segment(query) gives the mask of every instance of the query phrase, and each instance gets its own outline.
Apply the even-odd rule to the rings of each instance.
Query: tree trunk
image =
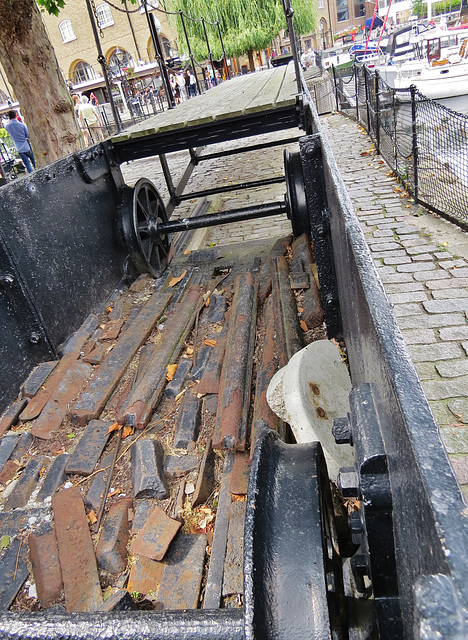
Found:
[[[72,100],[41,18],[40,11],[35,0],[0,0],[0,60],[17,99],[29,131],[31,143],[38,168],[43,166],[79,149],[79,133],[73,111]]]
[[[250,71],[253,72],[255,71],[255,67],[254,60],[253,51],[251,48],[248,52],[248,56]]]

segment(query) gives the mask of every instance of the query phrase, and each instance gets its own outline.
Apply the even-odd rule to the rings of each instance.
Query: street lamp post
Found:
[[[105,56],[103,54],[95,22],[92,8],[89,0],[86,0],[86,4],[92,28],[98,54],[97,60],[100,63],[108,94],[110,104],[116,127],[116,133],[118,133],[122,130],[120,118],[115,105],[109,79],[107,72]]]

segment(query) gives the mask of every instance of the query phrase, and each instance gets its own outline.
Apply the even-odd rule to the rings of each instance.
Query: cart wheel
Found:
[[[348,637],[342,563],[327,469],[321,446],[317,442],[297,445],[284,444],[275,432],[269,430],[256,445],[251,468],[247,501],[244,543],[245,606],[246,636],[249,640],[260,637],[264,640],[287,640],[309,638],[324,640],[344,640]]]
[[[170,248],[170,235],[161,233],[157,227],[168,220],[163,201],[153,184],[148,180],[144,178],[138,181],[133,189],[129,187],[124,187],[121,208],[121,223],[124,239],[128,249],[131,260],[139,273],[148,273],[155,277],[160,277],[167,265]]]
[[[285,203],[288,217],[291,221],[294,238],[306,233],[310,238],[311,232],[310,221],[306,197],[301,157],[299,152],[292,153],[284,149],[284,159],[286,186]]]

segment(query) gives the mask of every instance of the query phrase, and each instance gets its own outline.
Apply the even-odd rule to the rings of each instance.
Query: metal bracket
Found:
[[[393,528],[393,504],[389,478],[387,457],[381,433],[370,384],[365,384],[352,390],[350,396],[349,429],[341,419],[333,426],[337,436],[343,435],[340,442],[348,442],[352,439],[355,450],[356,463],[354,468],[341,469],[338,479],[338,484],[344,496],[355,497],[360,500],[360,510],[354,513],[350,523],[354,542],[362,545],[352,563],[358,578],[366,575],[371,579],[381,640],[398,640],[404,636],[399,597]]]

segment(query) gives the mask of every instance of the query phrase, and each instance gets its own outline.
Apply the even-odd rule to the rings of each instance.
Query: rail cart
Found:
[[[288,444],[267,424],[257,430],[245,507],[243,607],[221,608],[220,593],[211,593],[209,575],[202,608],[156,611],[8,611],[0,616],[1,638],[231,639],[414,638],[462,639],[468,637],[468,513],[426,399],[400,333],[306,87],[292,64],[231,80],[198,97],[138,125],[104,143],[65,158],[0,191],[0,301],[2,365],[1,400],[11,425],[32,404],[17,398],[19,386],[35,364],[60,358],[59,364],[69,357],[83,333],[88,314],[109,299],[116,286],[146,272],[163,283],[169,264],[188,264],[175,236],[194,229],[285,213],[290,219],[294,239],[306,234],[312,241],[328,338],[344,339],[352,384],[348,413],[334,420],[335,441],[353,447],[354,465],[341,470],[337,481],[344,498],[360,502],[348,520],[336,514],[320,443]],[[210,144],[239,139],[238,155],[253,149],[240,143],[245,137],[301,128],[296,151],[285,153],[284,175],[226,187],[213,186],[200,192],[186,192],[193,167],[217,155],[210,152]],[[228,190],[260,186],[280,180],[285,182],[285,201],[183,219],[171,215],[179,203]],[[234,253],[218,263],[218,276],[233,278],[247,265],[242,303],[259,304],[251,285],[269,259],[273,286],[282,289],[281,259],[259,250],[237,265]],[[125,161],[159,155],[171,199],[166,205],[153,185],[143,178],[132,188],[125,186],[119,166]],[[276,314],[283,317],[286,362],[295,350],[294,323],[280,294]],[[169,153],[189,149],[191,158],[183,177],[174,185],[167,159]],[[243,449],[241,434],[231,431],[220,435],[228,472],[236,448]],[[127,425],[148,421],[138,408],[123,413]],[[253,320],[243,334],[248,342],[256,326]],[[22,556],[17,550],[15,575]],[[256,150],[273,143],[256,143]],[[234,153],[225,149],[217,157]],[[92,416],[84,411],[84,422]]]

